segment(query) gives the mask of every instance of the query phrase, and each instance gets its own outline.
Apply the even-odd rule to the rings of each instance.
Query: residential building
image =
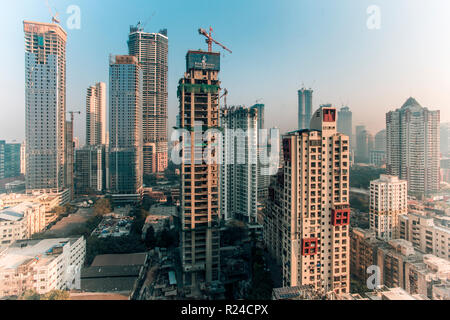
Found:
[[[398,179],[398,177],[386,175],[382,174],[379,179],[370,182],[370,229],[373,230],[378,238],[387,241],[391,239],[395,239],[399,237],[399,216],[404,215],[408,213],[407,196],[407,181]]]
[[[350,249],[349,226],[350,213],[349,198],[349,137],[337,132],[336,123],[337,110],[329,105],[323,105],[315,112],[311,120],[310,129],[296,131],[286,134],[283,138],[283,147],[284,163],[283,168],[269,191],[269,202],[264,224],[264,241],[270,252],[278,251],[275,257],[282,266],[283,286],[292,286],[311,285],[317,290],[324,292],[333,291],[337,293],[349,292],[350,271],[349,267]]]
[[[365,126],[356,126],[356,140],[355,163],[369,163],[370,157],[370,153],[373,149],[374,143],[374,139],[372,134],[365,130]]]
[[[301,88],[303,89],[298,90],[298,128],[299,130],[304,129],[309,129],[311,117],[312,117],[312,107],[313,109],[312,102],[312,98],[313,90],[311,89]]]
[[[254,108],[238,107],[222,108],[220,122],[224,131],[222,156],[223,157],[220,174],[220,197],[222,218],[226,220],[233,219],[237,219],[249,223],[256,223],[257,215],[258,183],[258,110]]]
[[[353,126],[352,117],[352,112],[348,106],[344,106],[338,111],[337,126],[337,130],[338,132],[348,136],[350,140],[350,146],[353,150],[354,148]]]
[[[142,83],[143,79],[141,67],[136,57],[132,56],[117,55],[112,57],[110,63],[110,97],[109,102],[110,106],[109,110],[110,114],[110,154],[109,158],[110,192],[117,194],[141,194],[143,185],[142,142]]]
[[[129,54],[136,57],[142,69],[143,74],[142,93],[142,99],[143,119],[142,124],[143,146],[143,166],[144,174],[150,174],[158,172],[162,172],[168,167],[167,113],[168,93],[168,44],[167,29],[160,30],[158,33],[149,33],[144,31],[139,24],[135,27],[131,26],[128,41]]]
[[[87,89],[86,102],[86,146],[91,146],[106,145],[106,84],[103,82],[99,82],[92,86]]]
[[[25,176],[26,174],[26,141],[22,142],[20,152],[20,173]]]
[[[59,192],[66,188],[65,177],[66,173],[65,169],[66,161],[65,157],[66,149],[65,136],[66,108],[66,45],[67,35],[60,25],[52,23],[45,23],[24,21],[25,45],[25,115],[26,121],[25,125],[26,135],[26,178],[27,190],[44,190],[44,192]]]
[[[418,195],[422,195],[438,191],[440,187],[439,136],[440,111],[431,111],[423,107],[413,98],[409,98],[400,109],[388,112],[386,116],[387,152],[387,173],[408,181],[408,190],[411,194]]]
[[[0,179],[4,179],[5,177],[5,147],[6,143],[4,140],[0,140]]]
[[[201,284],[211,284],[220,280],[220,234],[219,229],[220,213],[219,191],[220,184],[219,167],[219,154],[214,147],[218,144],[217,137],[211,134],[205,140],[203,136],[206,130],[216,128],[220,126],[219,101],[220,82],[218,77],[220,70],[220,54],[216,52],[194,51],[188,51],[186,58],[186,71],[184,77],[180,79],[178,89],[180,124],[185,133],[180,138],[179,144],[181,160],[181,257],[184,287],[192,288],[193,294]],[[210,159],[203,159],[203,153],[209,150]]]
[[[108,174],[109,170],[108,159],[108,148],[104,145],[98,145],[96,146],[90,145],[76,151],[75,172],[75,192],[78,194],[85,194],[100,193],[106,191],[108,188]]]
[[[21,176],[21,144],[17,143],[3,143],[2,147],[2,141],[0,141],[0,172],[2,166],[1,162],[2,154],[2,148],[4,148],[3,159],[3,165],[4,173],[3,178],[12,178]],[[0,174],[1,177],[1,171]]]
[[[440,126],[440,150],[441,156],[446,157],[450,157],[450,123],[441,123]]]
[[[86,253],[86,242],[83,236],[76,238],[64,238],[37,240],[25,240],[17,241],[8,247],[0,249],[0,297],[19,296],[27,290],[33,290],[40,294],[44,294],[54,290],[62,290],[77,285],[77,277],[79,277],[79,271],[84,262]]]
[[[354,228],[351,233],[351,240],[350,263],[350,272],[352,276],[362,280],[366,280],[369,275],[368,275],[367,271],[370,266],[374,265],[374,263],[377,259],[377,249],[382,243],[382,241],[376,238],[375,234],[372,230],[368,230],[359,228]]]
[[[70,196],[73,200],[74,190],[74,153],[73,128],[73,119],[70,121],[66,121],[65,124],[65,180],[66,188],[70,190]]]
[[[416,248],[422,252],[431,254],[444,259],[450,260],[450,229],[449,227],[439,224],[434,218],[411,212],[407,215],[399,216],[399,237],[411,242],[414,246]]]

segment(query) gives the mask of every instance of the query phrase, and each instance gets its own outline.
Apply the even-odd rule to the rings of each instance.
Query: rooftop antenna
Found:
[[[60,22],[60,20],[58,18],[59,13],[55,10],[55,14],[53,14],[50,6],[48,2],[48,0],[46,0],[46,4],[48,8],[50,15],[52,18],[52,23],[55,23],[59,24]]]

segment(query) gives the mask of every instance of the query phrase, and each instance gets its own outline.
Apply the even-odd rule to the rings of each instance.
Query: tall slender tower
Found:
[[[351,149],[353,147],[352,142],[353,144],[353,129],[352,116],[352,112],[348,106],[343,106],[338,112],[337,127],[337,131],[344,134],[348,136],[350,140],[350,145]]]
[[[298,90],[298,128],[299,130],[304,129],[309,129],[310,122],[312,114],[312,98],[313,90],[309,89],[301,88],[303,89]]]
[[[208,284],[219,280],[220,264],[219,248],[220,244],[219,222],[220,218],[219,201],[219,166],[218,161],[209,162],[202,158],[204,154],[219,142],[213,138],[204,140],[203,135],[207,129],[219,127],[219,99],[220,83],[218,77],[220,69],[220,54],[215,52],[193,51],[188,51],[186,58],[186,71],[184,78],[180,79],[178,88],[180,123],[180,127],[190,134],[180,138],[180,142],[182,158],[181,169],[181,222],[182,226],[181,239],[181,256],[185,286],[194,288],[204,283]],[[219,154],[212,151],[211,155],[217,158]]]
[[[337,293],[349,293],[349,256],[350,252],[349,231],[350,208],[349,203],[349,138],[336,131],[336,109],[326,105],[319,108],[314,114],[311,121],[311,128],[292,132],[283,137],[283,145],[284,165],[278,177],[270,189],[268,209],[264,221],[264,239],[269,250],[282,264],[283,286],[311,285],[317,289],[326,292],[333,290]]]
[[[67,33],[57,24],[24,21],[25,45],[25,87],[26,139],[26,186],[27,190],[62,191],[65,187],[65,144],[66,82],[66,47]]]
[[[106,145],[106,85],[104,82],[100,82],[90,87],[87,89],[86,104],[86,145],[89,146]]]
[[[413,98],[409,98],[401,108],[386,114],[386,126],[387,154],[386,158],[387,166],[387,173],[408,181],[408,191],[413,194],[420,195],[438,191],[440,187],[439,126],[440,120],[440,111],[431,111],[423,107]]]
[[[167,113],[168,93],[167,89],[168,77],[168,44],[167,29],[161,30],[157,33],[150,33],[144,32],[139,25],[130,27],[129,39],[128,42],[129,54],[136,56],[142,68],[143,74],[143,90],[142,94],[143,106],[143,162],[144,174],[150,174],[158,172],[162,172],[166,169],[168,164],[167,121]]]
[[[110,186],[111,192],[121,194],[136,194],[141,192],[143,184],[142,165],[142,71],[140,66],[136,57],[130,56],[119,55],[113,56],[110,62],[110,106],[109,110],[110,114]]]

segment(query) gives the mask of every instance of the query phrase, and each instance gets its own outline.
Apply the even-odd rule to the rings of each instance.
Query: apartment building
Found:
[[[35,240],[27,240],[17,241],[8,247],[0,248],[0,297],[19,296],[26,290],[34,290],[40,294],[44,294],[55,289],[61,290],[73,285],[79,273],[76,273],[84,263],[86,251],[86,242],[83,236],[76,238],[66,238]]]
[[[371,230],[358,228],[354,228],[351,233],[350,265],[350,271],[351,275],[359,279],[367,279],[368,276],[367,271],[369,267],[373,265],[377,258],[377,249],[382,243],[382,241],[376,238],[375,233]]]
[[[408,210],[407,201],[407,181],[398,179],[396,176],[381,175],[379,179],[370,182],[370,229],[374,231],[377,237],[386,241],[391,239],[395,239],[399,237],[399,216],[402,215],[407,214]]]
[[[254,108],[239,107],[222,108],[220,122],[224,131],[223,142],[222,159],[220,177],[220,190],[221,212],[223,220],[236,219],[249,223],[256,223],[257,217],[258,187],[258,110]]]
[[[90,146],[105,145],[107,140],[106,133],[106,84],[103,82],[99,82],[94,85],[88,87],[86,95],[86,146]]]
[[[411,242],[417,249],[424,253],[428,253],[444,259],[450,260],[450,228],[439,223],[436,219],[416,213],[411,212],[407,215],[399,216],[399,237]]]
[[[341,293],[349,292],[349,282],[350,268],[349,264],[350,252],[349,223],[350,216],[349,197],[349,138],[336,130],[336,109],[328,105],[320,107],[311,118],[310,129],[291,132],[283,137],[283,153],[284,159],[282,173],[275,179],[269,191],[269,202],[264,222],[264,236],[269,252],[280,251],[274,255],[282,266],[283,286],[311,285],[319,291]]]

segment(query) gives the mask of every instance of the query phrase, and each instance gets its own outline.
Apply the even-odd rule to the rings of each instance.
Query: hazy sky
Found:
[[[146,26],[146,31],[154,32],[167,27],[169,39],[169,127],[174,126],[178,105],[176,93],[177,83],[185,70],[185,54],[188,49],[207,49],[204,38],[198,35],[197,29],[213,27],[217,39],[232,49],[233,53],[222,57],[221,86],[229,91],[228,104],[251,105],[260,99],[266,106],[266,125],[280,127],[282,131],[295,129],[297,125],[297,90],[303,84],[314,89],[314,109],[325,102],[339,107],[347,103],[354,113],[354,125],[364,123],[374,133],[384,127],[385,111],[400,107],[409,96],[415,97],[422,106],[441,110],[441,122],[450,122],[450,0],[444,0],[239,0],[196,0],[120,1],[114,0],[78,1],[49,0],[51,6],[58,10],[62,25],[68,33],[67,56],[67,110],[80,110],[83,114],[76,118],[75,133],[84,144],[85,101],[86,87],[99,81],[108,82],[108,54],[126,54],[129,26],[152,17]],[[24,137],[24,53],[23,20],[50,22],[50,16],[44,0],[10,1],[1,12],[0,27],[2,46],[0,53],[0,139],[23,141]],[[68,30],[66,9],[71,4],[81,8],[81,30]],[[369,29],[367,9],[370,5],[377,5],[381,11],[380,29]]]

